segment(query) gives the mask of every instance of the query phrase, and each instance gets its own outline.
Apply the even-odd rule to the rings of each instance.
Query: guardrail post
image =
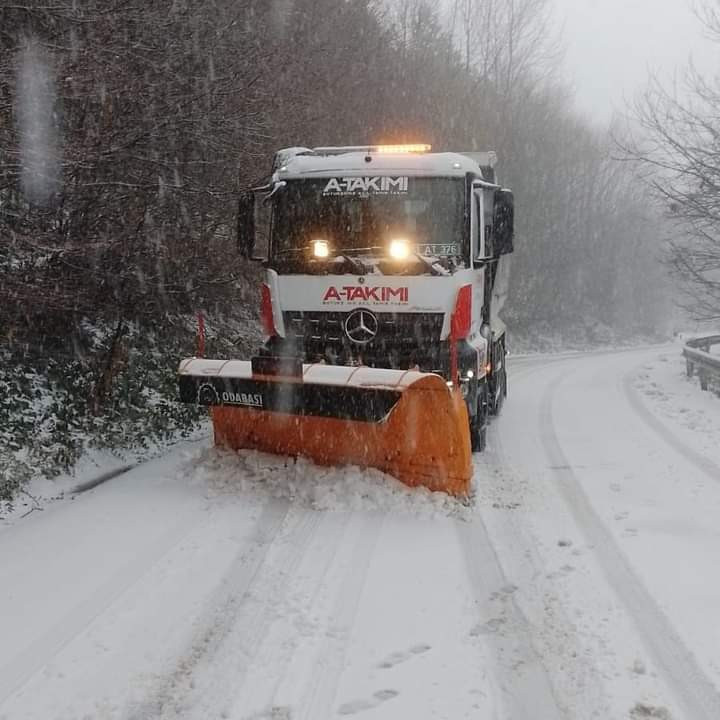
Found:
[[[711,354],[710,349],[716,345],[720,345],[720,335],[688,339],[682,352],[686,360],[686,371],[688,378],[692,378],[697,373],[701,389],[707,391],[711,384],[720,396],[720,356]]]

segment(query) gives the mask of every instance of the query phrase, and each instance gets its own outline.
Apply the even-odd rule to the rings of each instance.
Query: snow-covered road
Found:
[[[604,719],[718,720],[720,707],[720,400],[687,382],[677,346],[616,352],[513,358],[509,397],[502,415],[491,427],[488,452],[476,460],[476,496],[471,507],[426,492],[409,490],[375,472],[319,469],[302,462],[295,466],[252,453],[235,456],[192,443],[74,499],[62,500],[0,529],[0,719],[157,718],[318,720],[332,717],[513,720]]]

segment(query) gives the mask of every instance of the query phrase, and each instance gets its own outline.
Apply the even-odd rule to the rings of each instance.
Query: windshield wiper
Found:
[[[350,255],[340,252],[338,253],[334,253],[332,260],[341,260],[349,265],[353,271],[354,274],[361,275],[366,275],[367,269],[362,260],[355,258]]]
[[[411,255],[422,261],[429,270],[431,274],[436,276],[441,275],[447,275],[451,274],[447,270],[440,262],[439,258],[435,256],[427,257],[416,252],[411,254]]]

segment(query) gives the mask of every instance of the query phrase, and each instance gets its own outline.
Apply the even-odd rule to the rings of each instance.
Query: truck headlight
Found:
[[[328,258],[330,250],[329,247],[329,243],[325,240],[317,239],[312,242],[313,254],[316,258]]]
[[[410,243],[404,238],[390,240],[389,253],[392,258],[398,260],[404,260],[410,255]]]

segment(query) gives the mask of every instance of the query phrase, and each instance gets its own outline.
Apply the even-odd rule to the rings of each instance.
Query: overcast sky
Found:
[[[668,81],[672,80],[675,69],[686,63],[690,56],[707,72],[720,71],[720,48],[704,39],[702,27],[691,11],[692,0],[555,0],[557,22],[564,26],[565,66],[566,76],[576,91],[578,109],[601,122],[609,120],[614,110],[623,110],[623,98],[631,99],[645,84],[649,70],[654,70]]]

